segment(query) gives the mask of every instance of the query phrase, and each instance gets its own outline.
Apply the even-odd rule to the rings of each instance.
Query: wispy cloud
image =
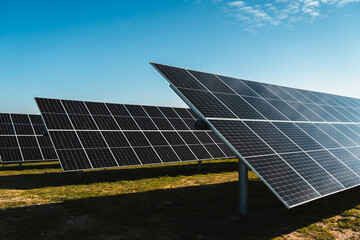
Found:
[[[295,23],[302,21],[303,22],[311,23],[315,20],[320,19],[325,16],[325,9],[333,7],[342,7],[349,3],[360,2],[360,0],[276,0],[271,3],[270,2],[259,4],[253,4],[253,1],[235,1],[227,2],[227,8],[230,16],[238,20],[244,24],[245,29],[255,34],[261,27],[282,25],[291,28],[293,27]]]

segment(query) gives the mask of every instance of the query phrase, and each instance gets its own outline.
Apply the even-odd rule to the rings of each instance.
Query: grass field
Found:
[[[220,162],[210,161],[203,164],[203,172],[199,173],[196,164],[185,164],[85,172],[80,180],[77,173],[62,173],[59,164],[55,162],[50,163],[24,164],[21,169],[16,165],[0,165],[0,240],[21,239],[88,239],[106,239],[110,240],[121,239],[199,239],[278,239],[360,239],[360,189],[356,188],[292,209],[288,210],[282,204],[253,173],[249,171],[249,216],[244,218],[237,215],[237,200],[238,192],[236,162],[231,160]]]

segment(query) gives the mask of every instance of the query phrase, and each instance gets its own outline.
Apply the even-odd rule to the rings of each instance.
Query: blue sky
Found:
[[[0,0],[0,112],[38,113],[33,97],[45,97],[125,103],[173,106],[185,106],[160,75],[149,63],[151,61],[247,79],[356,97],[360,97],[360,0],[295,0],[259,1],[191,0],[113,1],[68,1],[64,0],[40,1],[10,1]]]

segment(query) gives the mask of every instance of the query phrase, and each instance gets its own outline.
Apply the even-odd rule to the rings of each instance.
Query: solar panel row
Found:
[[[226,158],[234,157],[233,153],[227,148],[217,136],[210,131],[198,130],[193,129],[197,118],[190,109],[163,107],[145,106],[76,101],[52,99],[35,98],[40,110],[64,171],[69,171],[115,167],[173,162]]]
[[[341,190],[360,185],[360,100],[341,96],[272,85],[179,68],[153,63],[154,67],[168,80],[176,91],[194,110],[198,111],[232,148],[237,151],[237,156],[245,161],[262,179],[287,207],[292,207]]]
[[[57,160],[56,154],[48,136],[43,136],[46,131],[44,124],[40,115],[14,114],[0,113],[0,157],[2,163],[11,162],[45,161],[53,160]]]

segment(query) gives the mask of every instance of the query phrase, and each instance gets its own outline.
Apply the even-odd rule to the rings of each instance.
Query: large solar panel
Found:
[[[154,63],[151,64],[169,81],[172,88],[200,117],[208,123],[214,131],[236,154],[247,166],[257,173],[262,180],[285,205],[289,208],[359,185],[360,179],[360,100],[352,98],[317,92],[279,86],[234,78],[165,65]]]
[[[46,161],[57,160],[56,154],[49,137],[44,135],[47,131],[40,115],[16,114],[0,113],[0,159],[2,163],[17,163],[37,161]]]
[[[233,158],[234,154],[229,149],[211,130],[196,130],[194,126],[197,119],[190,109],[165,107],[103,103],[53,99],[35,98],[40,110],[64,171],[73,171],[141,165],[188,161],[195,161],[211,159]]]

